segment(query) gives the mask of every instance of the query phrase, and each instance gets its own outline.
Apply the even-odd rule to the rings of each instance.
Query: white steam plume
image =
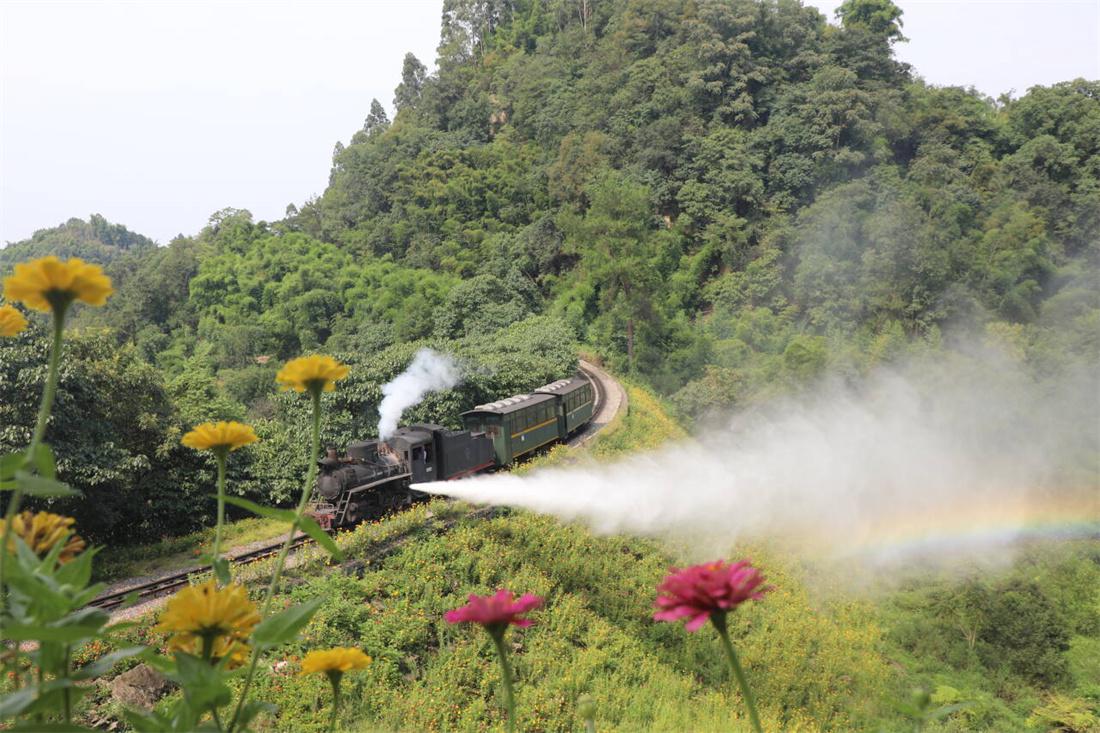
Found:
[[[427,348],[420,349],[406,370],[381,388],[383,398],[379,406],[380,419],[378,426],[379,437],[384,440],[391,436],[397,426],[404,411],[419,402],[428,393],[452,388],[460,382],[460,371],[454,360],[449,356]]]
[[[1040,389],[1026,378],[995,368],[981,375],[932,378],[932,389],[897,374],[881,374],[858,392],[841,387],[823,389],[811,400],[747,414],[700,433],[701,438],[608,464],[541,470],[527,475],[501,474],[445,484],[424,484],[416,487],[480,503],[518,506],[586,523],[599,532],[625,532],[690,538],[698,551],[725,551],[738,539],[776,540],[822,556],[859,556],[878,562],[964,552],[972,558],[1004,545],[1004,533],[973,534],[975,529],[1019,526],[1036,508],[1068,503],[1062,488],[1075,465],[1073,507],[1084,506],[1082,520],[1099,520],[1097,385],[1095,375]],[[906,536],[922,541],[917,545],[897,542]]]

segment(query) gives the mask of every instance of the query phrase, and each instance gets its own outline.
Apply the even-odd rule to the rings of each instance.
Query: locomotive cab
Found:
[[[442,429],[437,426],[420,425],[398,428],[386,442],[387,446],[407,463],[411,476],[411,483],[421,483],[437,480],[438,472],[438,456],[434,448],[433,429]]]

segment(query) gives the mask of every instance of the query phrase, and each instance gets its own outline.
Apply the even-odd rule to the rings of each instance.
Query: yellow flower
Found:
[[[228,668],[233,669],[243,666],[249,659],[252,650],[250,646],[242,642],[229,637],[219,637],[213,644],[211,655],[215,664],[225,657],[229,658],[227,664]],[[182,651],[201,658],[203,651],[203,639],[198,636],[187,634],[180,634],[172,636],[168,641],[167,648],[168,653]]]
[[[4,278],[4,292],[6,300],[21,301],[29,308],[45,312],[62,310],[76,299],[93,306],[103,306],[113,291],[110,278],[104,275],[100,267],[77,258],[63,262],[53,255],[15,265],[13,275]]]
[[[83,539],[72,533],[72,528],[75,523],[74,519],[46,512],[33,513],[28,510],[14,516],[12,527],[14,538],[8,539],[8,551],[15,552],[14,536],[20,537],[33,552],[43,556],[49,553],[58,542],[64,541],[65,545],[59,556],[59,561],[66,564],[87,547]]]
[[[225,637],[226,643],[246,640],[261,619],[256,607],[248,598],[246,590],[238,583],[217,590],[214,580],[199,585],[187,587],[175,594],[168,602],[155,631],[174,633],[169,642],[169,647],[176,649],[202,649],[203,640]]]
[[[16,335],[23,331],[27,325],[27,320],[19,310],[9,305],[0,306],[0,336],[11,337]]]
[[[341,674],[348,671],[366,668],[371,663],[371,658],[357,648],[335,648],[327,650],[310,651],[302,661],[301,675],[317,672]]]
[[[297,358],[286,363],[276,376],[276,381],[281,385],[280,389],[284,391],[291,389],[300,392],[322,389],[326,391],[333,391],[335,381],[345,378],[349,372],[348,367],[338,362],[331,357],[322,355],[313,355]]]
[[[205,423],[197,426],[183,436],[181,442],[184,446],[199,450],[214,450],[226,448],[233,451],[259,440],[252,427],[235,421],[221,422],[214,423]]]

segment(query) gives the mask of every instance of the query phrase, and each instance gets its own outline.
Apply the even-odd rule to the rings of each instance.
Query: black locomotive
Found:
[[[416,424],[400,427],[387,440],[374,439],[349,443],[344,457],[331,450],[319,462],[319,471],[311,513],[325,527],[345,525],[401,508],[424,496],[410,488],[412,484],[457,479],[511,465],[518,458],[553,442],[564,441],[591,421],[595,405],[595,389],[588,379],[580,375],[543,386],[533,392],[481,405],[462,414],[465,430],[453,431],[435,424]]]

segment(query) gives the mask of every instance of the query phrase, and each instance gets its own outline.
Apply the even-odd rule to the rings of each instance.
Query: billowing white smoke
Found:
[[[461,378],[460,371],[453,358],[430,349],[425,348],[418,351],[406,370],[381,388],[383,398],[379,406],[380,419],[378,426],[379,437],[384,440],[391,436],[398,425],[404,411],[421,401],[427,393],[448,389],[457,385]]]
[[[1063,485],[1069,464],[1086,467],[1075,479],[1087,500],[1090,484],[1100,505],[1100,488],[1088,465],[1099,456],[1096,379],[1092,376],[1058,390],[1036,388],[1027,378],[994,369],[987,375],[934,380],[923,388],[897,374],[881,375],[857,393],[845,387],[823,388],[814,399],[748,414],[701,432],[699,439],[608,464],[537,471],[527,475],[501,474],[445,484],[426,484],[416,487],[480,503],[520,506],[588,524],[597,531],[671,535],[690,538],[694,547],[721,550],[742,538],[794,541],[812,552],[839,555],[877,553],[876,561],[897,559],[881,555],[897,553],[899,534],[936,539],[967,535],[966,516],[1009,525],[1038,502],[1059,500],[1052,487]]]

